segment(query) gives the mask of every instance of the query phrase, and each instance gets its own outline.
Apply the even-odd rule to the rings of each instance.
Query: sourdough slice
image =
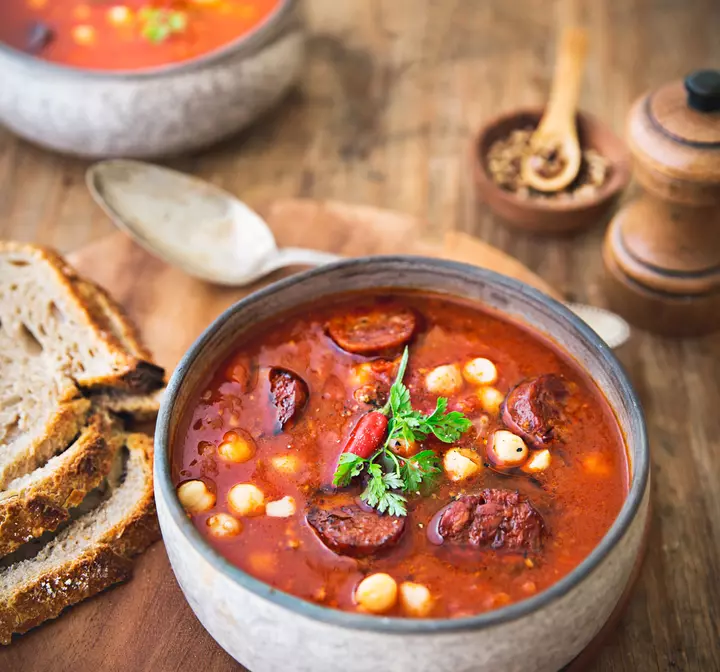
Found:
[[[106,409],[115,414],[128,417],[136,422],[154,419],[158,414],[163,394],[165,390],[162,388],[143,395],[126,393],[110,390],[92,396],[92,401],[100,408]]]
[[[103,289],[90,281],[79,279],[76,283],[78,289],[88,302],[95,306],[96,313],[101,314],[102,323],[134,357],[144,360],[152,360],[152,355],[142,342],[137,330],[118,303]],[[135,393],[110,388],[93,394],[93,402],[119,415],[127,416],[136,422],[140,422],[153,419],[158,414],[164,387],[144,394]]]
[[[0,490],[4,489],[12,480],[28,473],[68,446],[85,424],[91,407],[91,402],[83,397],[73,382],[61,376],[53,376],[44,366],[42,362],[25,362],[21,360],[0,366]],[[0,338],[0,350],[4,345],[4,339]]]
[[[0,557],[7,555],[29,541],[48,531],[54,531],[62,523],[70,518],[70,510],[80,504],[88,493],[99,487],[110,472],[122,442],[120,434],[114,432],[112,420],[104,413],[95,413],[75,442],[63,452],[49,460],[44,466],[11,482],[5,491],[0,492]]]
[[[152,441],[148,435],[130,434],[123,439],[129,453],[123,482],[113,489],[108,499],[97,508],[74,521],[51,541],[34,557],[14,564],[0,571],[0,643],[9,644],[13,633],[22,633],[60,614],[63,609],[130,577],[132,568],[131,558],[143,550],[160,536],[154,507],[152,484]]]
[[[113,335],[130,354],[138,359],[152,361],[152,355],[142,342],[139,333],[122,308],[104,289],[88,280],[77,277],[74,284],[80,293],[92,306],[98,319]]]
[[[37,246],[0,241],[0,320],[2,327],[15,344],[8,356],[13,357],[18,353],[44,357],[54,371],[59,371],[74,379],[81,389],[107,385],[145,393],[163,384],[163,370],[149,361],[134,332],[122,315],[118,322],[108,315],[104,307],[113,303],[100,292],[86,291],[89,286],[54,252]],[[128,348],[122,341],[124,337],[139,347]]]

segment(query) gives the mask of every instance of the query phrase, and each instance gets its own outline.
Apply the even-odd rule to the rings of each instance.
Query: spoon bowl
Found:
[[[195,277],[218,285],[241,286],[251,284],[276,269],[294,265],[309,266],[336,261],[339,257],[333,254],[299,248],[278,248],[272,233],[261,217],[233,195],[203,180],[157,165],[131,160],[107,160],[95,164],[87,170],[86,181],[91,195],[118,228],[122,229],[153,255]]]

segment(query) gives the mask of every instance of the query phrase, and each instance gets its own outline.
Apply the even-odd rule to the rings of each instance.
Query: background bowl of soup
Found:
[[[0,17],[0,123],[30,141],[64,153],[95,158],[113,156],[148,158],[187,152],[215,143],[247,126],[280,99],[300,74],[304,50],[304,28],[299,0],[186,0],[152,6],[147,0],[120,0],[110,3],[95,3],[84,0],[3,0]]]
[[[610,350],[588,327],[556,301],[519,282],[476,267],[441,260],[407,257],[378,257],[343,261],[280,281],[245,298],[221,315],[192,346],[172,376],[159,418],[155,441],[155,489],[159,519],[170,562],[185,596],[201,623],[227,652],[248,668],[258,672],[292,669],[365,671],[372,668],[416,671],[492,669],[523,672],[558,670],[579,654],[597,634],[625,593],[641,554],[649,513],[649,455],[642,410],[622,368]],[[311,314],[346,292],[379,291],[383,293],[408,290],[466,302],[517,326],[539,341],[552,343],[596,390],[623,439],[627,465],[625,494],[609,527],[579,563],[558,573],[559,579],[528,598],[452,613],[452,608],[426,618],[404,618],[401,614],[371,615],[341,604],[333,608],[279,588],[277,582],[260,580],[258,570],[245,571],[204,534],[183,507],[177,494],[178,453],[196,425],[192,417],[213,376],[245,340],[255,336],[263,353],[277,346],[272,337],[266,342],[268,324],[293,330],[288,313],[305,304]],[[253,524],[247,519],[237,543],[252,545]],[[311,390],[310,410],[325,402]],[[303,346],[292,338],[285,353]],[[298,563],[314,562],[299,551]],[[305,566],[296,573],[304,584]],[[317,353],[310,360],[318,364]]]

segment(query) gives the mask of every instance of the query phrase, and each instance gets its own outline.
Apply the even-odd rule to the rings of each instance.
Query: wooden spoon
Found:
[[[576,129],[576,114],[587,49],[587,36],[584,29],[573,27],[564,29],[559,47],[549,102],[538,127],[531,137],[529,154],[524,158],[522,166],[522,177],[529,186],[541,192],[557,192],[568,186],[576,177],[580,169],[582,154]]]

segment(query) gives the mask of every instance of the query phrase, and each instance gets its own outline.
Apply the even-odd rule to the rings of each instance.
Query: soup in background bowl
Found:
[[[568,662],[592,639],[619,600],[638,555],[647,513],[647,450],[641,411],[618,363],[598,338],[556,302],[514,281],[469,266],[426,259],[372,258],[343,262],[284,281],[252,295],[222,315],[193,347],[173,376],[156,437],[156,485],[160,518],[174,572],[201,622],[226,650],[251,669],[274,670],[292,665],[294,669],[332,669],[341,655],[347,670],[365,669],[381,655],[389,669],[479,669],[483,664],[501,669],[552,670]]]
[[[57,64],[97,70],[129,70],[158,67],[194,58],[213,51],[251,32],[266,21],[281,4],[279,0],[129,0],[98,1],[93,0],[4,0],[0,9],[0,41],[20,51]]]
[[[236,133],[275,105],[300,76],[304,64],[305,32],[301,0],[248,0],[161,2],[74,2],[67,0],[30,0],[32,8],[17,0],[2,0],[0,10],[0,122],[25,139],[60,152],[91,158],[113,157],[152,158],[174,155],[203,148]]]

